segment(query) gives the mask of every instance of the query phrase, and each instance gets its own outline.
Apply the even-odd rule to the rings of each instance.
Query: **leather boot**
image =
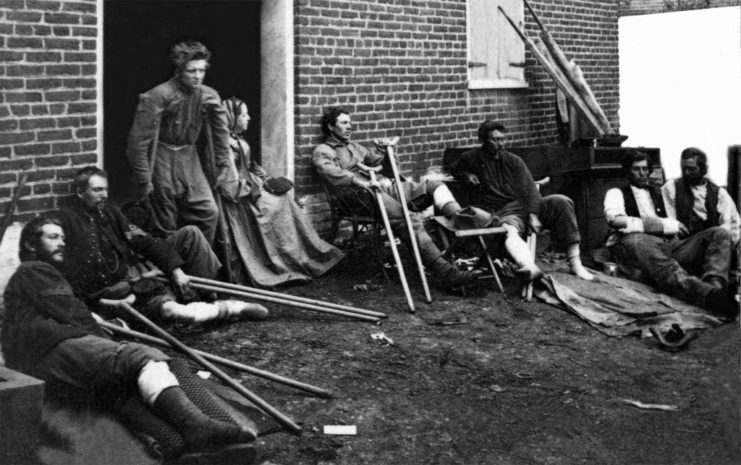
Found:
[[[446,287],[456,287],[463,286],[472,282],[482,273],[478,270],[464,271],[460,270],[451,264],[441,256],[438,256],[430,265],[434,274],[442,280]]]
[[[235,424],[214,420],[204,414],[190,400],[180,386],[175,386],[166,389],[161,392],[154,403],[154,411],[174,427],[182,435],[185,442],[191,448],[198,449],[235,443],[245,443],[254,441],[255,435],[248,430]]]

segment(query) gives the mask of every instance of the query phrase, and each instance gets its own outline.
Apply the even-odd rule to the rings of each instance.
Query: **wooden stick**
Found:
[[[386,210],[384,205],[382,196],[377,187],[373,187],[374,191],[387,235],[395,262],[408,305],[411,313],[415,313],[414,303],[411,295],[401,259],[396,245],[387,211]],[[374,170],[369,170],[371,180],[375,185],[377,181]]]
[[[265,379],[289,386],[317,395],[323,398],[332,398],[332,394],[326,390],[263,370],[206,352],[195,349],[191,349],[196,353],[200,355],[207,360],[257,376]],[[173,346],[166,341],[162,339],[115,325],[104,321],[99,323],[103,328],[124,337],[140,340],[150,344],[165,348],[173,348]]]
[[[10,225],[13,217],[13,213],[15,209],[20,198],[21,192],[26,182],[29,174],[24,172],[21,176],[19,180],[18,184],[13,194],[12,200],[8,206],[0,231],[0,244],[7,229]]]
[[[297,302],[315,305],[338,310],[370,316],[383,319],[388,318],[387,314],[345,305],[338,304],[277,292],[236,284],[223,282],[194,276],[189,276],[191,282],[215,286],[238,291],[279,298]]]
[[[192,288],[228,294],[240,297],[274,303],[302,309],[311,310],[340,316],[344,316],[374,323],[378,323],[380,319],[376,317],[321,307],[317,305],[295,302],[285,299],[246,292],[239,291],[231,289],[192,282],[191,284]]]
[[[400,177],[398,168],[395,157],[395,152],[392,145],[387,145],[386,148],[390,164],[394,177],[397,191],[401,205],[410,240],[411,246],[422,283],[425,296],[427,302],[431,303],[432,299],[426,277],[419,248],[414,230]]]
[[[581,70],[572,59],[569,61],[562,49],[538,17],[527,0],[523,0],[525,5],[533,17],[541,32],[541,37],[553,60],[569,80],[573,87],[579,94],[602,128],[607,133],[613,133],[614,131],[606,116],[596,100],[588,84],[584,78]]]
[[[223,382],[261,409],[267,413],[291,432],[298,435],[302,432],[301,427],[292,420],[259,397],[231,378],[227,374],[200,355],[195,352],[133,308],[131,305],[124,301],[106,301],[106,299],[101,299],[101,304],[106,304],[120,308],[128,314],[142,323],[182,353],[198,363],[212,373]]]
[[[521,39],[534,56],[546,70],[558,87],[564,94],[571,104],[574,105],[581,115],[595,132],[600,137],[604,135],[604,131],[600,126],[595,117],[587,107],[561,70],[547,57],[541,52],[533,41],[529,38],[523,32],[499,5],[498,9],[504,16]]]

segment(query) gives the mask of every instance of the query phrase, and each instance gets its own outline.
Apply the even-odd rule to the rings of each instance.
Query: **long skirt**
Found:
[[[226,201],[222,203],[235,248],[238,252],[241,263],[253,285],[272,287],[291,282],[306,282],[325,273],[338,263],[344,256],[342,251],[321,239],[306,216],[295,202],[292,191],[280,196],[273,195],[263,190],[255,205],[249,200],[249,196],[239,198],[237,203]]]

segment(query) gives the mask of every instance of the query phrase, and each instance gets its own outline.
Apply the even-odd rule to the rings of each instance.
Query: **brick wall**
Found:
[[[648,14],[687,10],[698,9],[737,6],[741,5],[741,0],[620,0],[620,15],[623,16]]]
[[[96,52],[98,32],[95,0],[61,1],[43,0],[1,0],[0,5],[0,122],[0,215],[4,215],[21,173],[28,172],[29,176],[16,212],[18,220],[27,220],[37,212],[57,207],[58,194],[67,193],[70,179],[78,167],[97,163],[96,76]]]
[[[525,89],[467,90],[466,0],[377,0],[373,1],[297,0],[295,9],[296,181],[318,223],[325,219],[328,211],[310,160],[312,149],[321,139],[318,125],[323,108],[340,104],[350,111],[356,124],[353,140],[363,143],[376,137],[400,135],[402,140],[398,151],[404,173],[418,175],[440,164],[445,146],[476,145],[475,130],[480,122],[488,118],[500,120],[510,128],[511,143],[519,145],[556,143],[554,83],[531,55],[527,53],[526,78],[531,86]],[[618,126],[618,46],[617,35],[618,3],[613,0],[580,1],[531,0],[532,6],[568,55],[580,64],[599,101],[613,125]],[[536,32],[536,26],[526,12],[526,28],[532,37]]]

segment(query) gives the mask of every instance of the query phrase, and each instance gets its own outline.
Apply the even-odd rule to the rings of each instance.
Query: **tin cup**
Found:
[[[617,276],[618,268],[617,264],[613,262],[604,262],[603,267],[605,275],[606,274],[610,276]]]

